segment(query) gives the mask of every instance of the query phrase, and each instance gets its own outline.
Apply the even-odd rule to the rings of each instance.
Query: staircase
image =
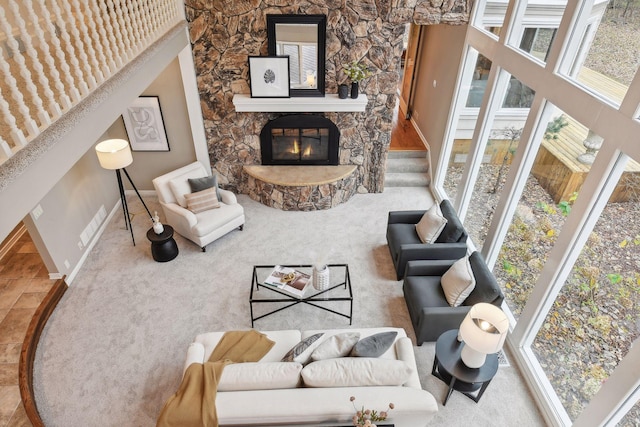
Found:
[[[410,150],[408,151],[389,151],[386,168],[385,180],[384,187],[405,187],[422,186],[429,187],[431,180],[429,173],[429,165],[427,157],[427,151]]]

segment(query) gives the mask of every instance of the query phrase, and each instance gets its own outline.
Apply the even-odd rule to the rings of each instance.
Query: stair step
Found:
[[[391,158],[387,160],[386,169],[387,173],[399,173],[403,172],[408,173],[427,173],[429,170],[429,164],[426,158]]]
[[[386,173],[385,177],[385,181],[384,185],[387,187],[428,187],[430,184],[430,176],[425,173]]]
[[[427,150],[393,150],[388,152],[388,159],[412,158],[425,158],[426,160],[427,154]]]

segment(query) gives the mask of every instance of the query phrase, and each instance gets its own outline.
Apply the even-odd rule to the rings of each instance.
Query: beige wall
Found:
[[[467,25],[455,26],[439,24],[423,27],[423,42],[419,53],[414,102],[414,106],[412,118],[417,125],[420,133],[424,136],[430,146],[431,172],[435,174],[436,169],[442,165],[437,165],[445,135],[447,122],[455,89],[457,74],[462,55],[463,47]]]
[[[71,168],[39,202],[44,214],[35,220],[30,213],[25,219],[25,223],[50,273],[70,276],[87,251],[86,246],[79,247],[80,235],[103,205],[108,215],[120,200],[115,173],[101,168],[94,150],[95,145],[102,140],[112,138],[127,138],[122,118],[118,117],[114,123],[100,136]],[[153,190],[152,179],[168,171],[196,160],[193,139],[186,110],[186,102],[178,62],[175,58],[141,94],[159,96],[160,102],[170,146],[170,152],[133,152],[134,162],[127,169],[136,186],[140,191]],[[128,182],[123,175],[124,183],[128,188]],[[122,215],[119,207],[117,214]]]
[[[168,66],[140,95],[158,96],[170,150],[166,152],[133,152],[133,163],[126,168],[138,190],[154,190],[151,179],[192,162],[196,160],[195,149],[187,112],[186,101],[178,59],[176,58]],[[129,139],[121,116],[111,128],[109,132],[109,138],[116,138]],[[125,185],[127,189],[131,187],[125,177]]]
[[[78,246],[80,235],[103,205],[108,215],[119,198],[115,173],[101,168],[94,152],[90,149],[39,203],[43,212],[37,220],[30,214],[25,224],[30,233],[34,237],[34,241],[50,273],[59,273],[63,275],[69,275],[82,257],[86,249]],[[69,263],[69,267],[65,267],[65,261]]]
[[[186,32],[182,28],[177,28],[158,44],[158,49],[146,51],[132,62],[128,64],[107,82],[104,83],[71,110],[46,129],[10,160],[2,165],[6,172],[9,168],[12,180],[8,181],[0,192],[0,206],[11,206],[0,213],[0,239],[4,239],[10,232],[53,188],[74,166],[87,152],[91,151],[100,138],[120,116],[122,112],[131,101],[154,81],[189,43]]]

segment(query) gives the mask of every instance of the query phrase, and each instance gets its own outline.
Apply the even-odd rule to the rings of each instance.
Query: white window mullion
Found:
[[[515,0],[508,3],[505,19],[501,33],[500,42],[505,45],[519,46],[519,40],[516,39],[522,34],[523,19],[528,3],[526,0]]]
[[[556,36],[557,40],[551,48],[547,62],[549,69],[561,74],[568,75],[578,53],[582,45],[583,38],[590,18],[590,13],[595,0],[568,0],[566,9]]]
[[[553,113],[553,106],[547,104],[542,96],[536,95],[533,102],[515,154],[498,204],[495,211],[482,249],[482,253],[487,264],[492,271],[500,252],[502,245],[528,179],[546,130],[546,124]]]
[[[465,167],[459,186],[461,187],[458,191],[454,206],[460,219],[463,223],[468,210],[486,146],[491,135],[496,112],[500,109],[506,92],[510,77],[508,73],[498,67],[493,62],[488,78],[482,104],[479,111],[478,117]]]
[[[465,106],[468,95],[468,91],[462,85],[468,85],[471,80],[477,60],[478,54],[476,50],[468,47],[461,64],[461,72],[459,72],[455,87],[455,91],[451,105],[446,131],[443,141],[443,146],[440,152],[437,163],[432,166],[434,173],[434,181],[433,186],[438,200],[442,200],[446,195],[444,192],[443,187],[446,177],[449,161],[455,138],[457,125],[458,125],[460,116]]]
[[[572,425],[577,427],[584,426],[591,426],[616,425],[636,403],[640,397],[640,338],[638,338],[613,372],[602,385],[599,390]]]
[[[640,113],[640,68],[638,68],[632,81],[627,91],[619,110],[622,113],[631,117],[635,117],[637,118]]]
[[[573,23],[576,18],[576,11],[579,7],[579,1],[575,0],[569,0],[567,4],[555,37],[554,42],[551,46],[546,61],[546,67],[550,70],[557,70],[562,53],[566,50],[566,46],[569,42],[569,37],[566,35],[570,34]]]

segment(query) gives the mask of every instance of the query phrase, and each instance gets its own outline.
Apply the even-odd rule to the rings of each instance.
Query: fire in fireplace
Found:
[[[322,116],[308,115],[286,115],[270,121],[263,127],[260,137],[261,143],[261,156],[263,165],[338,165],[339,138],[340,134],[336,125],[330,120]]]

